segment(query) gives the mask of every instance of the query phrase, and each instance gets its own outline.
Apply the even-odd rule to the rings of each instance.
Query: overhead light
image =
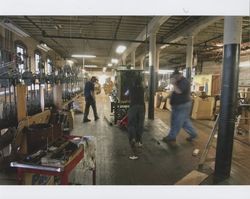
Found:
[[[38,47],[38,48],[46,52],[47,52],[52,49],[48,47],[47,44],[46,44],[42,42],[36,46]]]
[[[221,43],[217,43],[216,45],[217,47],[221,47],[225,44]]]
[[[31,36],[26,33],[19,27],[15,24],[9,19],[5,19],[7,18],[3,19],[0,23],[1,26],[9,30],[10,31],[14,32],[16,34],[21,37],[29,37]]]
[[[75,61],[70,60],[66,60],[68,64],[72,65],[74,62]]]
[[[112,67],[112,63],[108,63],[107,67],[108,65],[108,67]]]
[[[116,59],[112,58],[111,61],[111,63],[116,64],[119,62],[118,59]]]
[[[54,29],[58,29],[57,30],[62,28],[62,25],[58,24],[57,23],[54,27],[56,28]]]
[[[163,49],[169,46],[169,44],[165,44],[161,46],[160,49]]]
[[[127,46],[121,45],[116,48],[116,52],[119,54],[121,54],[128,48],[126,47]]]
[[[95,58],[96,56],[95,55],[91,55],[79,54],[75,54],[73,55],[72,56],[72,57],[77,58]]]
[[[239,67],[245,68],[249,67],[250,69],[250,61],[243,61],[245,62],[241,62],[239,65]]]
[[[158,70],[158,73],[161,74],[169,74],[174,72],[174,70]]]
[[[84,65],[85,68],[97,68],[99,66],[95,65]]]

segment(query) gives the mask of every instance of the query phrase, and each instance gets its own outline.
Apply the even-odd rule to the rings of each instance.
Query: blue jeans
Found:
[[[91,97],[87,98],[85,98],[85,107],[84,116],[83,120],[86,120],[88,118],[89,110],[89,109],[91,105],[94,115],[94,117],[97,118],[98,116],[96,107],[96,103],[95,99],[94,99]]]
[[[171,121],[171,128],[167,137],[170,139],[176,139],[177,134],[178,134],[182,127],[192,138],[193,138],[197,136],[197,134],[191,122],[190,117],[191,106],[192,106],[191,102],[188,102],[180,105],[172,106]]]

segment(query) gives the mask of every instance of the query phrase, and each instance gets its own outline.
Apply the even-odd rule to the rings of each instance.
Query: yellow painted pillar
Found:
[[[23,85],[19,85],[21,84],[17,85],[16,93],[17,95],[17,116],[18,122],[19,122],[24,119],[26,118],[27,114],[27,103],[26,99],[27,91],[27,86]]]
[[[62,85],[54,85],[53,90],[53,97],[54,105],[57,107],[55,108],[62,109]]]

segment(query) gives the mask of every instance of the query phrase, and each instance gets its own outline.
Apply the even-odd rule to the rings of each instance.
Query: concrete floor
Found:
[[[167,134],[169,127],[169,122],[170,112],[166,110],[156,109],[155,114],[155,120],[145,120],[145,128],[143,138],[143,146],[139,160],[133,161],[127,158],[130,153],[130,148],[128,143],[127,132],[116,126],[111,126],[104,120],[104,116],[110,116],[110,107],[108,97],[103,95],[98,95],[97,102],[99,115],[101,119],[97,121],[92,121],[88,123],[82,123],[82,115],[76,115],[75,120],[75,127],[71,134],[78,135],[92,135],[96,136],[97,142],[97,184],[102,185],[172,185],[174,184],[193,170],[198,168],[199,158],[205,146],[211,131],[213,125],[213,121],[194,121],[194,125],[199,133],[198,139],[192,143],[187,142],[185,139],[188,135],[182,130],[177,139],[177,145],[173,146],[166,144],[160,140]],[[230,178],[219,184],[250,184],[250,171],[248,171],[250,164],[249,156],[250,152],[250,146],[235,140],[234,145],[234,149],[232,169],[232,173]],[[204,172],[211,174],[214,164],[213,162],[209,162],[204,165]],[[215,140],[208,154],[208,159],[215,157]],[[199,155],[195,157],[192,154],[195,148],[200,150]],[[210,179],[203,184],[213,184]],[[89,118],[93,120],[93,115],[91,110]]]
[[[102,94],[97,96],[97,103],[100,120],[95,121],[91,109],[89,117],[92,121],[88,123],[82,123],[82,114],[75,115],[74,128],[71,135],[91,135],[96,137],[97,145],[96,147],[97,151],[96,155],[97,167],[97,185],[172,185],[188,174],[192,171],[198,168],[199,158],[204,148],[209,136],[211,129],[213,125],[213,121],[194,121],[194,125],[199,133],[198,139],[191,143],[186,141],[187,134],[182,130],[178,136],[176,146],[165,144],[161,139],[168,133],[170,112],[166,110],[155,109],[155,120],[145,120],[145,128],[143,138],[143,146],[140,152],[140,159],[133,161],[127,158],[131,151],[128,143],[127,132],[116,126],[110,126],[104,118],[104,116],[110,116],[110,104],[107,96]],[[249,160],[250,149],[249,145],[242,143],[235,139],[234,146],[232,169],[231,177],[219,184],[250,185],[250,158]],[[0,174],[0,184],[15,184],[15,173],[1,173]],[[91,184],[91,172],[87,172],[81,176],[85,179],[83,184]],[[204,167],[204,172],[211,173],[214,163],[209,161]],[[208,158],[215,157],[215,141],[209,152]],[[195,157],[192,154],[195,148],[200,150],[199,155]],[[212,178],[209,178],[201,184],[213,184]]]

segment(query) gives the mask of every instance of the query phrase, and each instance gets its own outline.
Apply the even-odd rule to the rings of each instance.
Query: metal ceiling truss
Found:
[[[130,53],[136,50],[137,62],[148,53],[149,47],[147,36],[153,31],[157,31],[157,43],[158,47],[165,44],[170,45],[162,50],[160,55],[162,60],[161,63],[169,63],[177,60],[186,53],[186,38],[189,34],[194,36],[194,50],[202,60],[208,60],[219,57],[219,52],[221,47],[217,47],[216,44],[223,43],[223,37],[224,21],[222,16],[131,16],[0,16],[1,20],[4,18],[9,18],[39,42],[43,41],[62,57],[70,57],[71,53],[82,52],[84,47],[77,40],[88,41],[89,50],[98,54],[99,58],[88,61],[92,64],[99,64],[102,66],[106,66],[108,60],[115,55],[114,51],[118,43],[125,43],[127,45],[127,50],[124,55],[130,60]],[[242,26],[242,51],[248,49],[250,40],[250,16],[244,16]]]

